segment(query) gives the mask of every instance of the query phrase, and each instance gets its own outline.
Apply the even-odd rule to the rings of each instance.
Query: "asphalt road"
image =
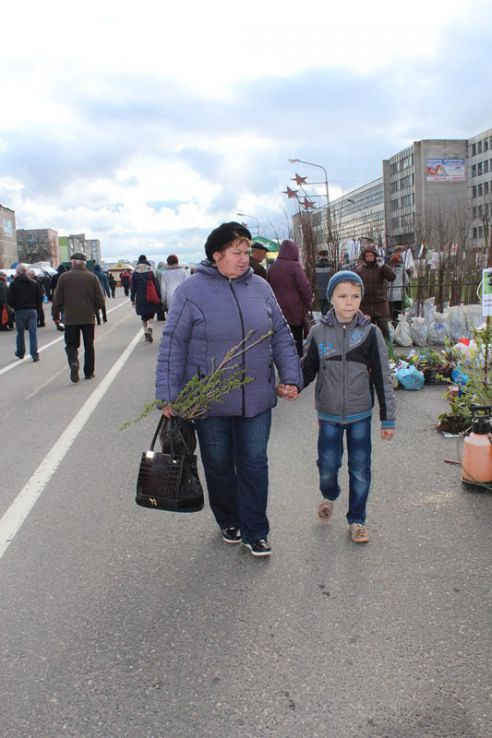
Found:
[[[368,518],[371,541],[366,547],[351,544],[344,521],[346,497],[338,503],[331,523],[317,523],[316,425],[311,387],[294,403],[281,402],[275,412],[269,452],[271,472],[270,520],[273,557],[258,561],[240,547],[223,545],[208,508],[195,515],[180,515],[137,508],[133,500],[140,453],[149,443],[157,418],[150,417],[122,432],[118,429],[151,399],[158,342],[149,345],[136,335],[140,325],[126,299],[108,300],[108,323],[96,328],[96,379],[70,384],[61,334],[49,323],[40,332],[41,362],[14,361],[14,334],[0,333],[1,474],[0,511],[0,735],[4,738],[413,738],[490,738],[491,614],[490,580],[492,495],[462,490],[458,468],[444,463],[444,458],[457,459],[461,446],[432,429],[439,411],[445,408],[441,387],[427,387],[420,392],[397,392],[398,428],[394,441],[384,444],[374,435],[374,480]]]

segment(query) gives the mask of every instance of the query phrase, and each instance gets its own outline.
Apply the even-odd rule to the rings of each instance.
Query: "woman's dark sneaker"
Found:
[[[266,539],[259,539],[259,540],[249,543],[244,544],[251,552],[253,556],[258,557],[262,557],[271,556],[272,550]]]
[[[225,543],[232,544],[239,544],[241,541],[240,529],[236,527],[229,527],[222,530],[222,536]]]

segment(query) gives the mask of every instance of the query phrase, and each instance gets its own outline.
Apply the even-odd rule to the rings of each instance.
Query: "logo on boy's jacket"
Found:
[[[333,342],[332,342],[325,344],[326,343],[321,343],[318,345],[318,349],[320,357],[322,357],[335,352],[335,347]]]
[[[349,341],[349,345],[352,346],[360,341],[363,335],[363,331],[360,329],[356,328],[352,333]]]

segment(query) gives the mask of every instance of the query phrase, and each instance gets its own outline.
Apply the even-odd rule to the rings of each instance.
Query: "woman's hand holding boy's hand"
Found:
[[[288,400],[295,400],[299,394],[296,385],[280,384],[277,387],[277,392],[278,396]]]
[[[384,428],[386,429],[381,429],[381,438],[384,442],[384,440],[388,440],[388,441],[392,439],[395,433],[395,429],[393,428]]]
[[[163,406],[161,410],[161,413],[167,418],[171,418],[174,414],[172,409],[171,406]]]

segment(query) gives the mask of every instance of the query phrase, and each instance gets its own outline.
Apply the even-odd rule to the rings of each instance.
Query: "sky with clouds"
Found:
[[[285,237],[294,205],[282,192],[297,172],[315,183],[324,177],[320,169],[287,162],[291,157],[321,164],[328,173],[331,200],[382,175],[382,161],[416,140],[431,138],[468,138],[492,126],[492,105],[490,100],[492,5],[488,0],[415,0],[409,5],[387,0],[344,3],[249,0],[248,4],[225,0],[125,3],[103,0],[73,4],[56,0],[20,0],[2,9],[2,42],[0,46],[0,203],[16,211],[17,228],[54,228],[61,236],[79,232],[101,240],[104,260],[135,259],[141,252],[158,262],[172,252],[188,263],[200,260],[206,235],[222,221],[244,220],[263,235]],[[310,194],[322,196],[324,185],[312,185]]]

